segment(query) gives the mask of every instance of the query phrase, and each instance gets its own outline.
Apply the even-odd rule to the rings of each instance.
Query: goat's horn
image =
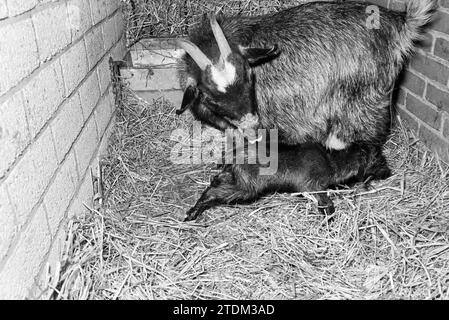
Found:
[[[207,66],[212,65],[211,61],[196,45],[191,42],[187,40],[176,40],[177,45],[179,46],[187,52],[195,62],[201,70],[206,70]]]
[[[216,19],[215,15],[212,15],[209,17],[212,30],[217,43],[220,51],[222,61],[225,61],[232,52],[229,44],[223,32]]]

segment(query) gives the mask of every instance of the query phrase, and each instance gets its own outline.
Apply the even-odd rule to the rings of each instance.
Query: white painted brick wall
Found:
[[[84,203],[91,207],[93,194],[90,168],[96,169],[100,156],[106,152],[108,139],[113,129],[114,100],[112,94],[109,58],[122,59],[124,55],[124,37],[116,32],[120,23],[118,6],[121,1],[79,0],[0,0],[0,65],[2,72],[0,79],[0,187],[0,298],[13,298],[38,297],[46,285],[44,268],[49,262],[53,270],[58,260],[68,218],[81,215],[85,210]],[[108,39],[108,51],[104,46],[103,37]]]
[[[81,103],[84,119],[87,120],[97,104],[100,97],[100,91],[98,77],[97,72],[92,72],[85,81],[84,81],[79,90],[79,93],[82,98]]]
[[[93,188],[90,174],[88,171],[84,178],[82,183],[79,188],[73,200],[73,202],[68,212],[68,218],[74,218],[79,217],[86,209],[85,205],[92,209]]]
[[[38,3],[40,1],[36,0],[8,0],[7,3],[9,10],[10,17],[11,16],[15,16],[30,10],[35,7]]]
[[[58,161],[61,162],[67,154],[80,131],[84,123],[80,97],[77,91],[66,103],[62,105],[60,111],[50,126],[53,134],[53,138],[57,155]]]
[[[10,98],[0,105],[0,155],[1,153],[0,162],[0,178],[3,177],[8,169],[16,159],[19,154],[29,142],[30,139],[28,129],[24,107],[24,102],[21,91],[10,97]]]
[[[0,0],[0,19],[2,19],[8,16],[8,12],[6,4],[6,0]]]
[[[105,56],[101,61],[99,65],[97,70],[99,79],[100,89],[101,94],[103,94],[109,85],[111,81],[110,69],[109,64],[109,56]]]
[[[94,27],[90,32],[86,34],[85,39],[87,51],[87,56],[89,65],[89,69],[93,68],[105,53],[103,38],[103,34],[101,28],[102,27]]]
[[[65,3],[61,3],[59,6],[48,8],[33,15],[33,22],[36,33],[38,48],[41,61],[45,61],[68,45],[71,41],[71,31],[68,24],[67,8]],[[52,29],[52,32],[47,31]]]
[[[107,13],[108,7],[108,0],[90,0],[91,11],[92,15],[92,20],[94,24],[96,24],[107,16],[108,12]]]
[[[71,152],[60,168],[60,169],[46,194],[45,193],[44,202],[48,218],[48,222],[51,233],[52,236],[56,235],[60,222],[65,217],[60,213],[65,212],[75,192],[78,182],[78,176],[74,153]]]
[[[79,39],[92,25],[92,21],[89,0],[72,0],[67,2],[68,24],[71,31],[72,41]]]
[[[122,36],[124,32],[125,27],[125,23],[124,16],[121,14],[114,16],[115,29],[116,31],[115,38],[115,42],[119,41]]]
[[[25,85],[23,92],[25,101],[25,106],[31,134],[34,138],[48,120],[54,113],[62,102],[65,96],[64,82],[60,64],[59,61],[52,61],[52,62],[39,70],[39,72],[29,83]]]
[[[106,50],[109,50],[113,45],[116,41],[115,42],[116,36],[115,32],[116,33],[115,29],[116,27],[114,18],[109,18],[102,24],[102,28],[104,41],[104,46]],[[113,30],[113,32],[109,32],[109,30]]]
[[[112,116],[113,110],[109,96],[110,91],[108,91],[108,93],[104,96],[102,98],[99,105],[98,106],[95,111],[95,119],[97,126],[98,133],[99,137],[102,137],[107,127]]]
[[[29,149],[8,177],[5,182],[11,201],[16,213],[19,226],[23,225],[27,220],[33,206],[37,204],[57,167],[57,160],[52,140],[51,132],[48,127],[33,144],[30,151]]]
[[[79,138],[75,143],[74,148],[76,156],[78,167],[78,171],[82,176],[87,168],[89,164],[95,150],[98,144],[97,131],[95,122],[94,117],[91,117],[83,129]]]
[[[5,186],[0,186],[0,264],[5,257],[10,245],[11,240],[17,231],[15,227],[15,216],[11,205],[9,199]]]
[[[0,70],[2,70],[2,74],[0,78],[0,95],[1,95],[17,84],[21,80],[27,76],[36,68],[37,68],[39,63],[37,47],[32,24],[30,19],[26,19],[9,25],[4,25],[0,26]]]
[[[61,60],[62,67],[66,88],[66,92],[69,93],[73,92],[73,91],[84,77],[88,71],[87,57],[85,45],[83,41],[79,41],[66,52],[62,55]]]
[[[0,297],[4,299],[12,299],[23,298],[28,295],[28,291],[32,286],[35,280],[36,270],[40,268],[44,257],[51,243],[51,238],[45,210],[43,206],[39,206],[26,229],[22,232],[14,254],[6,261],[5,265],[0,273]]]

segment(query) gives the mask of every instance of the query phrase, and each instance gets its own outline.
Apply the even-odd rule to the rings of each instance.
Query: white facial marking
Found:
[[[226,92],[226,88],[235,81],[236,77],[236,69],[232,64],[227,61],[225,61],[224,66],[224,68],[220,69],[214,66],[211,68],[211,72],[212,80],[216,85],[218,90],[221,92],[225,93]]]
[[[335,134],[332,134],[328,136],[328,137],[325,144],[328,149],[341,150],[345,149],[347,146],[347,144],[336,137]]]

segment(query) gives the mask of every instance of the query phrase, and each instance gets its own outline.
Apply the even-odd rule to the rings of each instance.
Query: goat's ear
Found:
[[[251,66],[259,65],[270,61],[274,59],[279,56],[280,52],[280,50],[277,45],[274,45],[274,46],[266,48],[248,48],[240,47],[241,52],[242,54],[247,60]]]
[[[176,110],[176,115],[180,115],[183,113],[193,105],[199,97],[199,92],[198,88],[194,85],[190,85],[185,89],[180,109]]]

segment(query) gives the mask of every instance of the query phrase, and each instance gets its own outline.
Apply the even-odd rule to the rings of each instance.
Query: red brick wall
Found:
[[[449,163],[449,45],[449,0],[439,0],[438,9],[433,21],[429,26],[424,40],[420,44],[417,52],[408,65],[401,80],[397,100],[398,111],[403,122],[430,148],[438,154],[442,160]],[[372,0],[368,2],[403,11],[405,0],[401,1],[395,0]]]
[[[105,151],[107,137],[112,128],[114,108],[108,59],[112,56],[116,59],[122,58],[125,50],[123,30],[124,24],[119,0],[0,0],[0,239],[0,298],[17,298],[32,297],[39,293],[39,289],[47,264],[54,270],[58,261],[68,218],[83,211],[83,204],[93,197],[90,168],[96,169],[99,154]]]

